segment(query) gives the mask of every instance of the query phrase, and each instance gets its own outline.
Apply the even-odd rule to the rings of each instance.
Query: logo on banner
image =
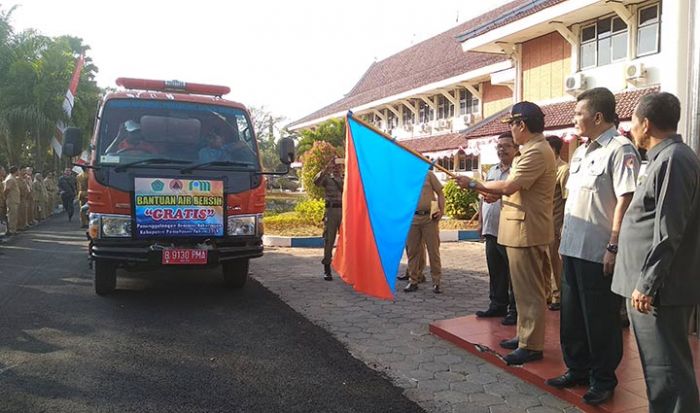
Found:
[[[164,187],[164,183],[163,182],[159,180],[154,180],[156,181],[152,182],[151,187],[154,192],[159,192],[163,191]]]
[[[211,192],[211,185],[209,182],[203,181],[190,181],[189,186],[189,191],[207,192]]]
[[[183,186],[182,182],[179,180],[176,179],[171,181],[169,186],[171,190],[178,192],[182,190]]]

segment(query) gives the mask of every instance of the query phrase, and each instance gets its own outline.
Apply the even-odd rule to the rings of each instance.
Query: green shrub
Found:
[[[267,216],[263,218],[265,234],[285,236],[317,236],[322,234],[323,226],[322,222],[319,224],[311,224],[296,211],[292,211],[273,216]]]
[[[475,191],[465,190],[458,186],[454,180],[450,180],[444,187],[444,191],[446,202],[446,213],[450,218],[463,220],[472,218],[477,211],[478,205],[478,195]]]
[[[338,151],[334,146],[327,142],[323,141],[316,141],[311,148],[304,155],[302,159],[303,164],[301,174],[301,179],[305,190],[309,197],[313,199],[320,199],[324,197],[324,190],[314,184],[314,179],[317,173],[323,169],[338,155]]]
[[[308,199],[301,202],[296,205],[295,210],[298,214],[307,224],[316,225],[323,225],[323,221],[325,210],[325,201],[320,199]]]

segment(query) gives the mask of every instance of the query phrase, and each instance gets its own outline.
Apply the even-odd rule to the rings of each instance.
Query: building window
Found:
[[[651,6],[640,8],[638,14],[637,50],[637,56],[642,56],[659,52],[660,14],[660,8],[658,3]]]
[[[433,118],[434,110],[427,104],[421,100],[419,108],[419,114],[420,122],[422,123],[426,123],[430,122]]]
[[[454,105],[444,96],[438,96],[437,111],[437,119],[441,119],[450,118],[454,117]]]
[[[580,68],[583,69],[598,66],[603,66],[614,62],[626,60],[627,54],[628,32],[626,23],[617,16],[611,16],[603,18],[592,24],[583,27],[581,31],[580,62]]]
[[[415,123],[415,118],[413,113],[409,108],[405,107],[403,109],[403,124],[405,125],[409,125]],[[410,103],[414,104],[413,102]]]
[[[389,131],[397,127],[398,125],[398,117],[390,110],[386,110],[385,112],[387,119],[387,125],[386,130]]]
[[[479,99],[472,96],[471,92],[463,88],[460,92],[460,115],[475,113],[479,113]]]

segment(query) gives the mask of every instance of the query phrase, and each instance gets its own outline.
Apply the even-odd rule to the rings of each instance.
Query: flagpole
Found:
[[[380,130],[375,127],[375,126],[368,123],[361,119],[354,117],[352,112],[348,111],[347,118],[352,118],[353,120],[370,129],[386,139],[389,140],[396,145],[409,152],[428,163],[432,165],[440,171],[445,173],[452,178],[456,178],[456,175],[452,172],[434,162],[420,153],[399,143],[395,138]]]

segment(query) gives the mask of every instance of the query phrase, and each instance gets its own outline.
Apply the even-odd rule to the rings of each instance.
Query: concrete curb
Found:
[[[322,248],[324,243],[323,237],[291,237],[285,236],[263,235],[263,245],[271,247],[315,248]],[[478,231],[472,230],[444,230],[440,231],[440,242],[477,241],[480,239]]]

